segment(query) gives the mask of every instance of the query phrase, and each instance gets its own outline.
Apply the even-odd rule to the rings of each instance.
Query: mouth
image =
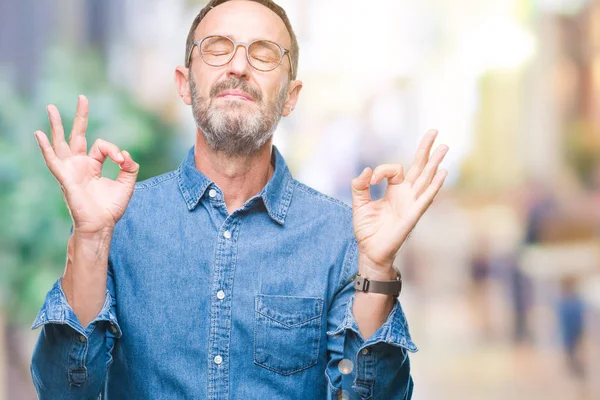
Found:
[[[238,90],[228,90],[221,93],[216,98],[234,99],[242,101],[249,101],[253,102],[254,100],[251,96],[245,93]]]

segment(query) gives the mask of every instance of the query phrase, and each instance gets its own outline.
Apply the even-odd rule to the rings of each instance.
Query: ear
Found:
[[[296,105],[299,95],[303,85],[301,80],[296,80],[291,82],[288,91],[288,97],[284,105],[282,112],[282,117],[286,117],[291,114]]]
[[[175,71],[175,82],[179,96],[183,101],[187,105],[191,105],[192,103],[191,95],[189,85],[189,76],[190,70],[187,68],[182,66],[178,66]]]

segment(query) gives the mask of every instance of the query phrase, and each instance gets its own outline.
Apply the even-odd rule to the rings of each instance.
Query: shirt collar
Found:
[[[282,156],[276,147],[273,145],[271,162],[275,164],[274,174],[261,191],[256,197],[261,198],[270,217],[278,223],[283,225],[290,204],[293,191],[293,184],[291,174]],[[177,171],[179,187],[187,206],[190,211],[194,209],[199,203],[208,187],[214,183],[196,168],[194,156],[194,146],[192,146]]]

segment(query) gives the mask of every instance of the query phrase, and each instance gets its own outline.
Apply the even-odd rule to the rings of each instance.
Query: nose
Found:
[[[234,55],[232,59],[227,66],[227,77],[234,77],[238,79],[247,79],[249,75],[249,71],[251,67],[249,64],[244,46],[239,46],[234,50]]]

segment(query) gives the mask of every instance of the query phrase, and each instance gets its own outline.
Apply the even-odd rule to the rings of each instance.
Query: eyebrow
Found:
[[[247,41],[247,43],[250,43],[256,40],[267,40],[281,45],[285,48],[289,48],[290,46],[285,45],[276,40],[264,37],[254,37]],[[222,36],[227,37],[234,41],[238,42],[239,40],[236,39],[235,35],[222,33],[213,33],[209,34],[203,36],[205,37],[210,36]]]

